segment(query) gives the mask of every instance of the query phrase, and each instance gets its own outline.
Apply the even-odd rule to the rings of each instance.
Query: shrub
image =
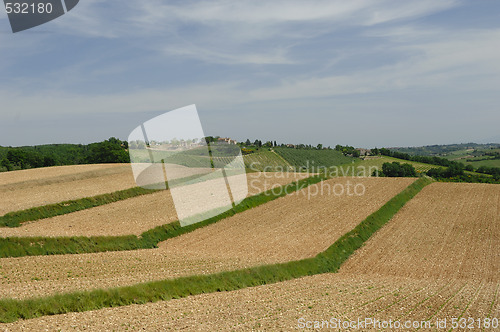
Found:
[[[398,162],[395,162],[391,163],[384,163],[382,166],[382,171],[381,176],[392,177],[417,177],[417,173],[415,169],[412,165],[405,163],[406,164],[401,164]]]

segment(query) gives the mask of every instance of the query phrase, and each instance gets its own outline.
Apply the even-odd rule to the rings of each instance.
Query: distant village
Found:
[[[202,139],[197,138],[195,139],[174,139],[166,141],[161,141],[151,140],[148,145],[145,141],[137,141],[129,142],[130,148],[135,149],[139,149],[149,147],[152,149],[166,151],[179,151],[191,149],[203,146],[207,143],[225,145],[237,145],[241,146],[245,154],[254,152],[253,148],[271,148],[276,147],[298,149],[331,150],[335,150],[340,151],[347,155],[352,155],[358,157],[371,156],[371,149],[357,148],[346,146],[337,145],[335,148],[325,147],[321,144],[315,145],[317,146],[302,144],[279,144],[275,141],[267,141],[263,143],[261,140],[256,139],[253,143],[248,139],[244,142],[239,142],[236,140],[229,137],[208,136]]]

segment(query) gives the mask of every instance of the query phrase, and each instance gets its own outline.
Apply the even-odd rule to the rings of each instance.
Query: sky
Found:
[[[113,137],[124,139],[139,125],[158,115],[195,103],[206,135],[228,136],[241,141],[248,139],[275,140],[281,143],[296,143],[332,145],[345,144],[367,148],[479,142],[500,142],[500,1],[467,1],[441,0],[398,1],[274,0],[213,0],[209,1],[173,0],[80,0],[79,4],[66,15],[36,28],[12,34],[5,10],[0,13],[0,147],[57,143],[90,143]]]

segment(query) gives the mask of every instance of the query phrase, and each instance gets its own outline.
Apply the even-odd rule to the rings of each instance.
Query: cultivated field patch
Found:
[[[52,294],[99,288],[107,288],[125,285],[130,285],[146,281],[176,278],[184,276],[210,274],[247,267],[258,264],[260,259],[253,257],[245,257],[241,259],[226,259],[196,258],[191,255],[180,252],[173,253],[157,249],[111,252],[87,254],[39,256],[16,258],[0,258],[0,298],[25,298],[43,296]]]
[[[136,187],[130,164],[115,164],[115,166],[103,165],[90,165],[89,170],[81,165],[48,168],[41,174],[52,175],[39,177],[33,172],[28,172],[32,177],[24,175],[19,177],[16,173],[25,171],[18,171],[3,173],[5,182],[7,183],[10,175],[15,179],[26,179],[20,182],[11,182],[0,185],[0,194],[5,197],[0,203],[0,215],[10,212],[71,200],[103,194]],[[169,168],[169,180],[199,175],[208,173],[206,168],[191,168],[177,165]],[[61,174],[57,175],[59,169],[61,170]]]
[[[249,210],[209,226],[167,241],[158,245],[168,250],[178,250],[191,253],[196,256],[202,254],[211,257],[239,257],[252,256],[261,257],[264,263],[283,262],[311,257],[325,250],[341,236],[353,228],[369,215],[377,210],[386,202],[413,182],[413,178],[366,178],[362,179],[342,178],[335,178],[310,187],[293,194],[268,203],[261,207]],[[366,191],[363,195],[341,195],[327,194],[326,188],[340,188],[339,185],[346,187],[348,183],[364,184]],[[315,186],[318,192],[315,196],[307,197],[315,192]],[[320,194],[322,185],[325,193]]]
[[[67,166],[48,168],[46,172],[52,176],[38,178],[34,172],[27,173],[34,176],[29,177],[24,174],[20,177],[16,173],[25,171],[17,171],[0,174],[4,176],[7,180],[11,174],[13,178],[26,179],[21,182],[11,182],[0,185],[0,194],[3,198],[0,202],[0,216],[6,213],[59,202],[102,194],[135,187],[136,185],[129,165],[120,165],[112,167],[107,164],[100,168],[94,167],[89,171],[86,167],[76,166]],[[59,168],[61,171],[61,175],[56,175]]]
[[[500,186],[489,184],[476,184],[442,183],[437,182],[430,185],[425,188],[405,206],[398,213],[386,226],[377,233],[342,266],[341,270],[350,273],[367,273],[391,276],[433,279],[440,278],[453,279],[482,280],[490,282],[500,282]]]
[[[0,172],[0,186],[8,184],[17,184],[29,182],[40,181],[41,183],[53,181],[54,182],[62,177],[75,176],[91,176],[110,169],[115,169],[123,167],[130,167],[130,164],[88,164],[84,165],[77,165],[63,166],[39,168],[5,172]]]
[[[386,156],[374,156],[372,157],[368,157],[364,160],[357,163],[356,162],[356,166],[360,166],[368,168],[371,167],[377,167],[381,171],[384,163],[398,162],[402,164],[406,163],[412,165],[418,173],[424,173],[433,168],[442,168],[444,167],[433,165],[405,160],[395,158]]]
[[[114,236],[134,234],[138,235],[145,231],[177,220],[175,208],[169,189],[155,193],[132,198],[68,214],[24,224],[23,226],[14,228],[0,228],[0,237],[32,237],[43,236],[47,237],[64,236]],[[284,185],[307,177],[312,174],[298,173],[251,173],[247,174],[249,197],[274,187]]]
[[[273,284],[220,293],[203,294],[174,300],[115,308],[109,308],[81,313],[72,313],[33,319],[0,326],[13,331],[24,329],[38,330],[43,328],[69,330],[193,330],[287,330],[298,329],[308,322],[317,322],[327,328],[332,320],[347,321],[369,318],[375,318],[379,320],[420,321],[430,324],[431,329],[436,328],[435,319],[447,318],[450,325],[450,316],[466,318],[480,317],[498,317],[500,306],[495,300],[495,291],[499,284],[484,282],[450,282],[443,280],[429,280],[374,276],[339,274],[324,274]],[[374,328],[368,326],[360,330],[391,330],[386,328]],[[416,327],[402,330],[417,330]],[[425,331],[430,329],[420,328]]]
[[[0,286],[0,294],[17,297],[53,294],[55,290],[52,285],[56,284],[65,291],[120,286],[153,280],[165,279],[177,274],[174,266],[165,264],[159,269],[157,263],[160,259],[182,257],[185,263],[205,261],[229,262],[232,270],[238,268],[233,262],[238,262],[239,267],[245,267],[299,259],[313,256],[326,249],[345,233],[410,184],[415,179],[372,179],[358,179],[367,186],[365,195],[340,197],[324,195],[315,196],[308,200],[303,195],[307,188],[298,193],[277,199],[266,204],[243,212],[214,224],[164,242],[160,249],[148,251],[120,252],[109,252],[96,255],[71,255],[39,257],[5,258],[0,260],[1,272],[6,282]],[[64,266],[72,267],[77,271],[84,271],[88,268],[87,257],[95,257],[99,261],[104,260],[106,269],[94,279],[92,274],[67,273],[59,267]],[[137,264],[137,254],[142,263],[138,269],[126,268],[124,273],[116,272],[125,270],[121,267]],[[34,265],[38,271],[51,271],[41,276],[32,275]],[[333,184],[349,180],[338,178],[326,182]],[[16,281],[22,275],[30,276],[30,280]],[[122,274],[127,276],[126,281],[116,277]],[[221,223],[223,227],[213,228]],[[92,263],[101,266],[97,261]],[[191,274],[199,271],[194,269]],[[280,203],[271,205],[274,201]],[[187,271],[183,266],[181,271]]]

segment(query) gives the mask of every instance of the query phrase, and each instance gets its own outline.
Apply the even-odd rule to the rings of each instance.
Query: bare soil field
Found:
[[[145,231],[177,220],[177,216],[171,194],[169,190],[165,190],[150,194],[112,203],[97,207],[25,224],[16,228],[0,227],[0,237],[7,237],[18,236],[22,237],[45,236],[99,236],[138,235]],[[248,196],[254,195],[278,185],[284,185],[311,175],[304,173],[250,173],[247,175],[248,181]],[[55,187],[56,196],[61,187]]]
[[[55,167],[39,169],[40,173],[36,173],[37,169],[0,173],[0,193],[3,197],[0,203],[0,215],[10,212],[59,202],[102,194],[130,188],[138,186],[135,182],[130,164],[106,164],[102,165],[83,165]],[[206,168],[189,168],[181,166],[169,168],[169,180],[195,175],[208,173]]]
[[[24,171],[7,172],[0,175],[4,176],[4,184],[0,185],[0,194],[2,198],[0,202],[0,215],[10,212],[59,202],[102,194],[135,187],[136,185],[129,165],[87,165],[93,167],[81,167],[86,165],[79,165],[77,166],[67,166],[48,168],[41,172],[42,176],[38,177],[35,170],[26,170],[28,175],[24,174],[18,175],[17,172],[26,172]],[[9,177],[6,176],[12,176],[13,179],[22,180],[21,182],[8,182]],[[59,170],[61,174],[57,174]]]
[[[202,253],[208,257],[260,257],[266,262],[283,262],[311,257],[325,250],[341,236],[353,228],[369,215],[377,210],[387,201],[412,183],[415,179],[379,178],[354,179],[350,178],[337,178],[323,182],[324,194],[312,195],[317,189],[319,193],[322,184],[315,185],[283,198],[272,201],[261,207],[249,210],[232,217],[182,236],[161,243],[159,247],[169,250],[181,248],[182,252],[191,252],[194,256]],[[357,196],[327,194],[326,188],[340,185],[346,187],[348,182],[363,184],[366,194]],[[308,200],[308,193],[312,194]]]
[[[329,247],[339,237],[348,231],[415,180],[413,179],[383,179],[379,178],[357,179],[349,179],[337,178],[326,182],[331,185],[358,181],[366,186],[365,196],[350,196],[318,195],[307,199],[307,188],[293,195],[289,195],[184,235],[164,242],[159,249],[122,252],[112,252],[96,254],[11,258],[0,259],[0,272],[2,276],[0,287],[0,297],[10,297],[21,298],[53,294],[55,292],[127,285],[152,280],[165,279],[185,273],[189,274],[198,273],[199,269],[190,269],[185,266],[203,266],[203,261],[225,262],[223,268],[229,266],[233,269],[256,265],[294,260],[313,256]],[[170,264],[168,260],[182,257],[183,265]]]
[[[439,329],[446,331],[451,328],[450,317],[474,318],[499,317],[500,309],[497,292],[499,283],[433,280],[390,277],[349,275],[345,274],[325,274],[274,284],[221,293],[202,294],[186,298],[147,304],[105,309],[80,313],[74,313],[40,318],[8,324],[1,324],[0,328],[9,331],[34,330],[91,330],[108,331],[141,330],[155,331],[172,330],[206,331],[217,330],[300,330],[309,321],[312,325],[316,321],[326,329],[339,330],[332,324],[340,322],[362,320],[366,318],[374,318],[381,321],[391,319],[401,323],[418,321],[423,331],[436,329],[436,320],[447,318],[447,329]],[[397,330],[370,325],[360,326],[359,330]],[[398,330],[405,331],[419,329],[411,327]]]
[[[104,170],[127,166],[130,168],[130,164],[90,164],[88,165],[81,165],[61,166],[30,169],[0,173],[0,186],[8,184],[21,183],[37,181],[43,182],[43,180],[52,181],[56,181],[61,177],[84,174],[92,172],[97,173]]]
[[[330,324],[337,319],[342,322],[368,318],[419,325],[401,329],[370,325],[362,326],[358,330],[445,330],[451,330],[451,318],[464,318],[468,324],[475,324],[475,330],[491,331],[499,329],[484,325],[484,319],[500,319],[500,278],[499,274],[500,254],[500,186],[473,184],[435,183],[425,188],[343,265],[339,273],[312,276],[290,281],[229,292],[206,294],[168,301],[45,317],[8,324],[0,324],[0,329],[11,331],[48,329],[53,330],[181,330],[282,330],[301,329],[306,322],[316,323],[325,328],[341,329]],[[253,222],[253,235],[237,220],[242,214],[167,242],[163,245],[163,249],[173,251],[184,246],[184,253],[191,257],[199,257],[202,261],[210,257],[231,257],[226,251],[240,253],[246,248],[239,248],[236,243],[245,242],[245,237],[252,236],[250,243],[259,248],[252,250],[245,244],[248,253],[252,256],[272,260],[275,256],[261,249],[267,237],[265,228],[259,228],[258,214],[246,215],[246,223]],[[278,232],[290,232],[293,228],[285,222],[302,209],[304,218],[313,219],[329,213],[335,219],[343,217],[332,209],[333,204],[321,203],[330,207],[330,211],[323,210],[320,215],[310,216],[316,205],[315,198],[309,202],[312,211],[305,211],[304,206],[296,210],[286,202],[295,196],[281,198],[289,213],[285,214],[276,207],[267,204],[263,207],[273,210],[262,222],[274,226],[273,217],[281,214],[281,220],[288,226]],[[228,233],[219,239],[220,253],[211,243],[218,238],[214,229],[223,222],[238,224],[238,232]],[[292,247],[271,242],[271,247],[276,246],[283,257],[295,252],[286,250]],[[446,328],[437,329],[436,322],[447,319]],[[224,239],[236,236],[239,231],[243,236],[226,243]],[[312,240],[318,237],[309,237],[307,244],[315,246]],[[278,238],[287,244],[287,239],[278,234]],[[194,255],[195,250],[203,250],[203,254]],[[226,229],[217,229],[222,236]],[[184,243],[174,243],[184,237]],[[197,241],[206,243],[196,247]],[[459,327],[457,331],[471,330]],[[358,201],[361,207],[367,203]],[[246,212],[257,212],[258,208]]]
[[[199,274],[210,274],[227,270],[233,270],[259,264],[258,258],[246,257],[242,259],[214,259],[206,258],[200,259],[188,254],[180,252],[173,253],[157,249],[140,250],[71,255],[21,257],[19,258],[0,258],[0,298],[27,298],[87,289],[106,288],[134,284],[142,282]]]
[[[390,276],[430,279],[439,278],[450,279],[483,280],[491,282],[500,282],[500,186],[487,184],[433,183],[422,190],[415,198],[408,202],[390,222],[377,233],[342,266],[341,270],[350,273],[363,273]]]

